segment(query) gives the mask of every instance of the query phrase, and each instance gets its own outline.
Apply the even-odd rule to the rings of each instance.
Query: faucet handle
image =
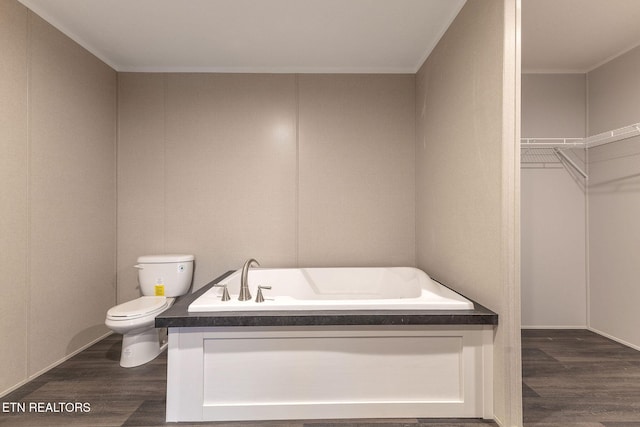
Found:
[[[221,301],[228,301],[230,300],[230,296],[227,288],[227,284],[224,284],[219,283],[212,285],[215,287],[222,287],[223,289],[223,291]]]
[[[273,288],[270,286],[265,286],[259,285],[258,288],[257,295],[255,301],[256,303],[260,303],[264,302],[264,298],[263,296],[262,289],[267,289],[269,290]]]

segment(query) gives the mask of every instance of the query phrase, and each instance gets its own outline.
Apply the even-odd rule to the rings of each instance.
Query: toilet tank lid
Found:
[[[140,256],[137,260],[138,263],[165,263],[186,262],[194,260],[194,255],[186,254],[167,254],[163,255],[150,255]]]

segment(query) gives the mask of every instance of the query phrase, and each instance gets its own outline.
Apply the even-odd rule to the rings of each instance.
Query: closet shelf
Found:
[[[587,175],[583,168],[564,151],[577,148],[588,149],[623,140],[640,135],[640,123],[636,123],[625,127],[605,132],[585,138],[521,138],[521,164],[545,165],[552,164],[560,164],[571,167],[586,179]]]
[[[591,148],[609,143],[634,137],[640,135],[640,123],[636,123],[631,125],[585,138],[583,141],[587,148]]]
[[[583,138],[521,138],[521,147],[525,148],[584,148]]]
[[[630,138],[640,135],[640,123],[636,123],[625,127],[605,132],[585,138],[521,138],[521,148],[527,148],[590,148]]]
[[[556,165],[559,167],[571,168],[586,179],[587,175],[583,168],[573,159],[565,153],[566,150],[575,149],[585,149],[586,145],[583,138],[523,138],[521,141],[521,164],[530,167],[541,167],[545,168]]]

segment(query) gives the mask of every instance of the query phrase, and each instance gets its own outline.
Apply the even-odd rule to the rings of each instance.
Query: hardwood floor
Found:
[[[522,336],[524,425],[528,427],[574,426],[579,427],[640,427],[640,352],[586,330],[524,330]]]
[[[435,420],[431,419],[295,421],[173,424],[164,422],[166,374],[166,353],[147,365],[130,369],[120,368],[118,362],[120,354],[121,336],[112,335],[64,363],[0,399],[0,426],[22,427],[59,426],[145,426],[152,427],[169,425],[190,426],[243,427],[421,427],[469,427],[496,426],[495,423],[479,420]],[[523,394],[525,427],[550,427],[574,426],[579,427],[640,427],[640,352],[626,347],[587,331],[523,330]],[[90,412],[30,412],[28,405],[33,402],[49,403],[55,407],[41,407],[37,410],[60,410],[65,402],[90,403]],[[4,411],[10,402],[25,403],[25,411]]]

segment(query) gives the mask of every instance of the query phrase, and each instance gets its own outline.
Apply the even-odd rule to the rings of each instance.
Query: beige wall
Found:
[[[256,257],[264,266],[329,265],[414,265],[414,175],[413,171],[414,109],[414,75],[353,76],[236,74],[149,74],[121,73],[119,79],[118,206],[118,300],[122,302],[138,296],[136,273],[131,267],[139,255],[157,252],[187,252],[196,255],[195,289],[200,287],[225,271],[239,268],[247,257]]]
[[[296,130],[295,75],[187,74],[136,74],[122,73],[119,79],[118,204],[118,301],[123,302],[138,296],[136,271],[132,268],[138,256],[155,253],[192,253],[196,256],[195,287],[200,287],[227,270],[238,268],[246,258],[255,257],[265,265],[294,265],[296,261]]]
[[[586,246],[585,182],[577,174],[558,165],[559,169],[547,168],[532,168],[525,163],[522,172],[521,204],[522,254],[522,326],[527,327],[587,327]],[[522,79],[522,137],[529,138],[585,137],[586,129],[586,74],[523,74]]]
[[[140,294],[137,288],[137,271],[132,267],[135,263],[137,256],[150,253],[163,253],[165,248],[164,227],[165,218],[164,195],[164,166],[165,162],[164,143],[165,76],[161,74],[138,74],[118,73],[118,102],[117,199],[117,258],[118,304],[137,298]],[[120,283],[127,283],[131,286],[123,287]]]
[[[581,177],[577,177],[563,168],[533,169],[523,168],[521,197],[522,261],[521,287],[522,291],[522,326],[529,328],[587,328],[587,313],[585,211],[585,190]]]
[[[107,333],[104,323],[105,312],[115,301],[115,117],[116,73],[43,20],[14,1],[1,1],[0,6],[0,28],[3,57],[0,73],[0,93],[2,160],[0,187],[2,214],[2,303],[0,318],[2,335],[0,394],[17,385]]]
[[[299,82],[299,266],[399,266],[415,264],[415,228],[414,115],[415,79],[413,75],[301,75]]]
[[[516,131],[514,100],[519,73],[515,50],[516,1],[495,2],[469,0],[418,73],[416,105],[417,136],[416,143],[417,265],[435,278],[496,311],[500,317],[495,339],[494,392],[496,417],[505,425],[519,425],[522,421],[520,395],[520,363],[518,278],[517,202],[512,199],[517,190]]]
[[[640,137],[589,149],[589,186],[590,314],[590,325],[593,329],[640,349],[640,331],[638,327],[638,307],[640,303],[640,288],[637,281],[640,276],[640,264],[638,260],[638,242],[640,242],[640,224],[638,224],[638,213],[640,205]]]
[[[639,82],[640,68],[640,46],[626,53],[587,73],[588,85],[588,135],[594,135],[640,122],[640,86]]]
[[[522,74],[522,138],[537,138],[544,137],[555,138],[559,137],[568,138],[584,138],[586,130],[586,74]]]
[[[0,347],[0,395],[10,387],[26,379],[29,373],[27,357],[28,285],[28,168],[28,130],[27,125],[28,111],[27,96],[28,90],[27,79],[28,13],[26,8],[14,1],[0,1],[0,51],[2,55],[0,62],[0,153],[0,249],[0,336],[3,343]]]
[[[640,265],[638,261],[638,243],[640,239],[640,225],[637,214],[640,206],[640,137],[629,139],[589,149],[589,251],[590,327],[602,333],[640,349],[640,332],[637,327],[637,315],[640,302],[640,288],[637,283],[640,275]],[[589,128],[592,135],[640,122],[640,48],[636,48],[588,73],[589,93]]]

